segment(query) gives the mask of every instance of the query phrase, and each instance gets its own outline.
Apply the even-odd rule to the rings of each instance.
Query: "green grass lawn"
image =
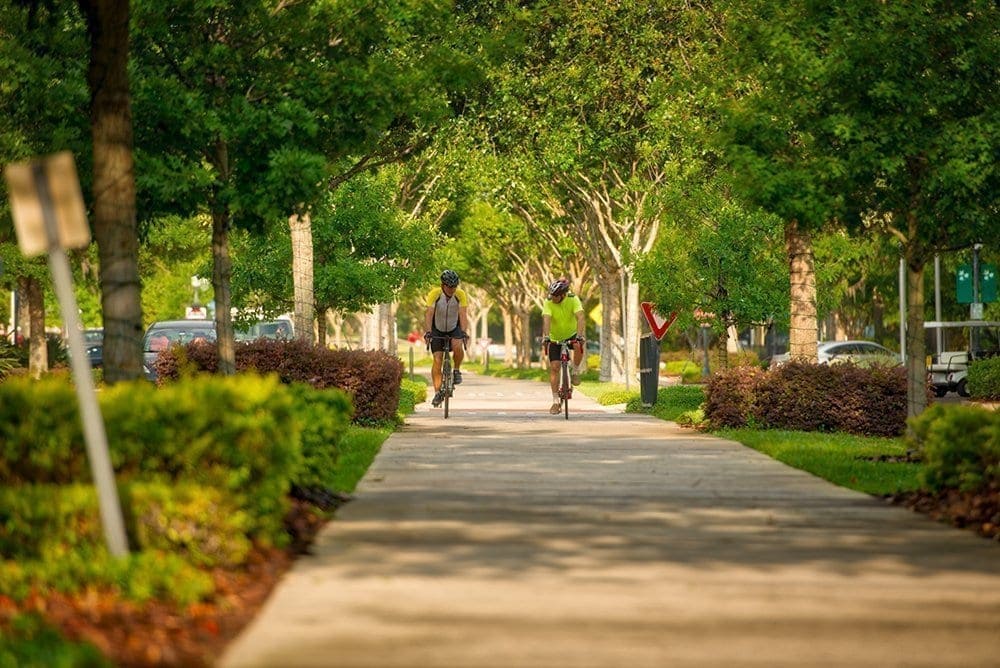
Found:
[[[374,428],[355,426],[350,426],[341,441],[337,460],[334,490],[348,494],[353,492],[357,484],[371,465],[382,444],[392,432],[392,428]]]
[[[740,429],[715,431],[715,435],[736,441],[794,467],[811,473],[841,486],[875,495],[883,495],[919,489],[918,475],[920,464],[890,461],[878,461],[878,458],[905,457],[907,449],[902,438],[881,438],[832,433]]]

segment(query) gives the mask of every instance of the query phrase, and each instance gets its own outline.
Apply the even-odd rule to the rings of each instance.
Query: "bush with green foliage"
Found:
[[[29,668],[53,667],[76,668],[111,668],[112,664],[106,659],[96,647],[88,643],[74,642],[64,638],[59,631],[44,621],[42,617],[36,614],[16,614],[10,619],[6,629],[0,627],[0,665],[4,668],[24,667]]]
[[[130,547],[134,550],[159,550],[179,554],[193,564],[208,566],[234,566],[244,562],[251,546],[247,536],[251,523],[247,513],[238,509],[224,490],[181,482],[164,483],[144,481],[119,485],[119,491]],[[28,560],[58,560],[73,552],[98,553],[103,550],[104,538],[96,491],[93,484],[21,485],[0,489],[0,554],[5,559]]]
[[[182,480],[225,490],[253,518],[252,537],[268,542],[285,541],[282,523],[287,507],[286,494],[295,475],[302,470],[301,430],[292,393],[275,378],[244,374],[235,377],[203,376],[158,388],[147,382],[118,383],[99,394],[112,462],[120,481],[151,477],[174,482]],[[14,377],[0,384],[0,476],[9,484],[85,482],[90,476],[74,392],[67,378],[49,378],[38,381]]]
[[[304,383],[293,383],[288,386],[294,398],[295,413],[301,428],[302,463],[299,469],[292,477],[292,484],[302,488],[330,488],[335,475],[335,465],[339,452],[339,444],[349,426],[353,408],[350,396],[345,392],[336,388],[316,389]]]
[[[241,372],[254,371],[260,374],[277,374],[283,383],[302,382],[319,389],[339,388],[351,394],[354,409],[353,422],[360,424],[395,424],[398,406],[400,384],[403,374],[403,364],[398,358],[383,351],[364,351],[332,350],[311,345],[299,340],[288,341],[264,339],[237,343],[235,353],[237,370]],[[184,347],[174,346],[160,353],[155,364],[160,383],[168,383],[188,373],[188,369],[214,373],[218,367],[217,347],[192,343]]]
[[[973,406],[935,404],[910,421],[911,431],[908,440],[921,454],[924,465],[921,474],[922,483],[929,489],[957,488],[964,491],[978,491],[990,488],[1000,489],[1000,412]]]
[[[426,379],[420,376],[420,380],[410,380],[404,377],[401,382],[399,405],[399,411],[400,415],[406,415],[411,413],[415,410],[416,405],[426,401],[428,393]]]
[[[974,399],[990,401],[1000,401],[1000,357],[994,357],[974,361],[968,368],[966,380],[969,394]]]

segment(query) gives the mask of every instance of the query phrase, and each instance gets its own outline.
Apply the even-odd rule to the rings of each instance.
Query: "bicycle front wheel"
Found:
[[[441,387],[444,392],[443,403],[443,415],[446,420],[449,416],[449,406],[453,388],[453,377],[452,366],[450,357],[446,352],[442,367],[443,378]]]
[[[564,361],[562,364],[562,377],[561,381],[562,389],[561,396],[565,418],[567,421],[569,416],[569,400],[571,392],[571,380],[568,363]]]

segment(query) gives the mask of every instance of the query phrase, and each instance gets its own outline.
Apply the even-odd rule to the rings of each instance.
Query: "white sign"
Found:
[[[205,309],[201,307],[196,306],[194,307],[186,307],[185,318],[195,320],[203,320],[207,319],[207,313]]]
[[[49,239],[46,233],[39,187],[46,187],[56,219],[59,246],[64,249],[86,247],[90,242],[90,229],[86,218],[83,200],[71,152],[62,152],[37,161],[9,164],[4,171],[19,245],[23,254],[29,257],[43,254],[49,250]],[[45,175],[45,184],[39,184],[35,178],[39,175]]]

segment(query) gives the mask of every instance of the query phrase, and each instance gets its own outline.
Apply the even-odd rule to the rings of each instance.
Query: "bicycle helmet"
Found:
[[[442,272],[440,279],[441,283],[449,287],[458,287],[460,280],[458,275],[454,270],[447,269]]]
[[[548,292],[549,297],[553,297],[568,294],[570,286],[568,280],[564,278],[561,278],[554,281],[549,285]]]

